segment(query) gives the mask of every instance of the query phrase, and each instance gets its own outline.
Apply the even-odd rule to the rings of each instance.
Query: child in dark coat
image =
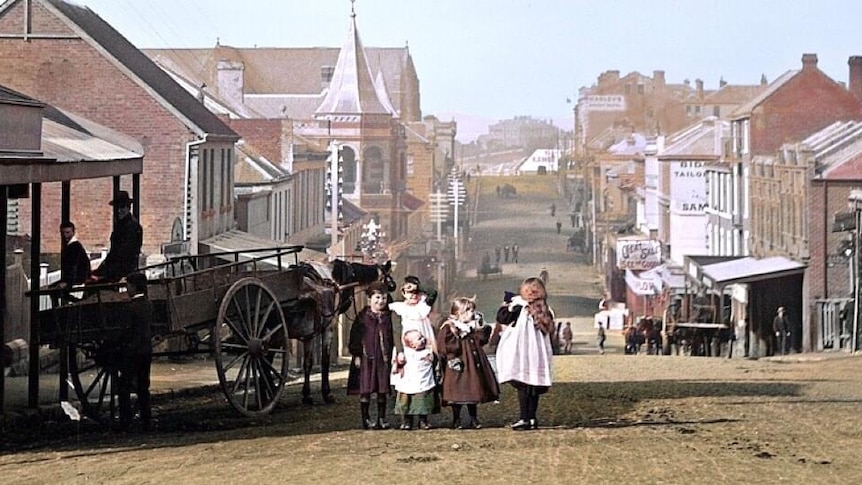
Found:
[[[462,297],[454,300],[451,307],[450,314],[439,330],[437,340],[441,355],[446,362],[443,372],[442,399],[444,405],[449,405],[452,409],[452,427],[458,429],[465,428],[461,421],[461,407],[466,405],[469,417],[466,427],[472,429],[481,428],[477,415],[477,404],[494,401],[499,397],[499,386],[488,358],[482,348],[490,338],[491,327],[484,324],[482,317],[476,310],[475,300]]]

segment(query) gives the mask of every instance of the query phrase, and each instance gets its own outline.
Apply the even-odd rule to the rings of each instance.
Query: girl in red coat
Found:
[[[477,415],[477,404],[494,401],[499,398],[499,386],[483,347],[487,343],[492,328],[484,324],[481,314],[476,311],[476,305],[473,299],[461,297],[454,300],[451,306],[450,314],[442,325],[437,336],[438,347],[445,364],[443,371],[442,400],[444,405],[449,405],[452,409],[452,427],[458,429],[464,428],[477,429],[481,427]],[[469,420],[465,426],[461,421],[461,410],[464,405],[468,408]]]

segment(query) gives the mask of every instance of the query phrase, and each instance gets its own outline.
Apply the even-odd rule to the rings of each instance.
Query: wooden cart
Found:
[[[173,347],[153,355],[185,355],[208,353],[213,357],[220,384],[226,398],[237,411],[251,417],[267,414],[273,409],[282,393],[288,374],[289,338],[309,337],[289,335],[285,315],[299,306],[303,274],[297,257],[302,245],[181,257],[162,264],[141,269],[148,277],[148,295],[154,306],[154,321],[152,326],[155,348]],[[127,328],[126,308],[129,301],[122,284],[86,286],[80,301],[69,301],[69,294],[61,294],[56,290],[43,290],[38,294],[52,296],[55,304],[38,315],[40,344],[67,350],[69,366],[68,381],[74,390],[86,415],[97,420],[110,420],[117,414],[116,387],[119,345]],[[170,339],[171,345],[159,342]]]

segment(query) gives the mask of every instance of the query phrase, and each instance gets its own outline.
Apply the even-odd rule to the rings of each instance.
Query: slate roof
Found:
[[[862,180],[862,121],[840,121],[832,124],[806,138],[800,145],[802,149],[812,151],[818,168],[820,168],[819,178],[830,180]]]
[[[697,158],[708,157],[720,157],[722,153],[722,138],[728,136],[730,132],[730,123],[710,116],[672,135],[668,140],[665,149],[658,155],[660,159],[687,157]]]
[[[235,139],[240,137],[198,101],[117,31],[89,8],[77,5],[61,0],[41,0],[48,3],[73,22],[101,47],[150,87],[166,102],[172,106],[198,128],[203,134],[218,135]]]

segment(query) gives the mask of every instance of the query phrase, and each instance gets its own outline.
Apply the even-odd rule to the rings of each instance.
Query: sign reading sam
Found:
[[[651,240],[618,240],[616,244],[617,260],[617,265],[619,269],[642,270],[651,269],[660,265],[662,260],[660,242]]]

